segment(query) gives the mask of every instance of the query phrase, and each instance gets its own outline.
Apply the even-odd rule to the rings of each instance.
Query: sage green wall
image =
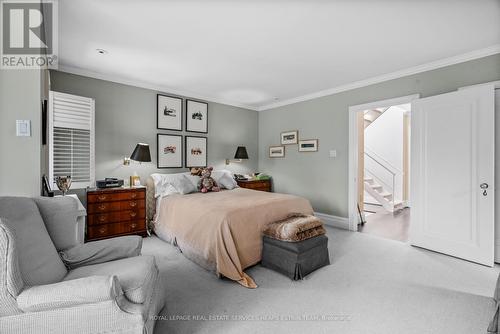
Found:
[[[275,191],[299,195],[308,198],[316,211],[343,217],[348,217],[348,110],[349,106],[419,93],[423,97],[435,95],[453,91],[460,87],[486,82],[500,80],[500,54],[389,81],[336,94],[259,112],[259,170],[273,175]],[[268,146],[280,144],[280,132],[299,129],[299,138],[308,139],[319,138],[319,151],[315,153],[299,153],[296,146],[286,146],[286,158],[268,158]],[[337,158],[329,158],[329,152],[333,149],[337,150]]]
[[[40,194],[41,148],[41,86],[41,71],[35,70],[0,70],[0,196],[36,196]],[[31,137],[16,137],[16,120],[31,120]]]
[[[156,169],[156,142],[157,133],[188,135],[184,132],[160,130],[156,130],[156,107],[157,91],[56,71],[51,71],[51,90],[88,97],[95,98],[95,151],[96,179],[102,179],[106,177],[128,178],[135,171],[140,175],[142,183],[152,173],[158,172],[165,173],[174,173],[186,171],[188,169]],[[238,173],[254,172],[257,168],[258,136],[258,112],[250,110],[209,102],[208,164],[218,169],[226,167],[224,162],[226,158],[233,158],[238,145],[242,145],[247,147],[250,159],[241,163],[232,163],[226,168]],[[123,157],[129,157],[138,142],[149,143],[153,162],[140,164],[132,162],[130,166],[123,166]],[[204,136],[203,134],[192,133],[191,135]]]

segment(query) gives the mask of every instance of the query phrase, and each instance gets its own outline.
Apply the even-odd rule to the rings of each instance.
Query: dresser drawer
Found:
[[[87,206],[88,214],[101,213],[107,213],[113,211],[118,211],[122,210],[121,207],[121,202],[106,202],[102,203],[91,203],[87,204]]]
[[[145,218],[145,214],[144,210],[129,210],[125,211],[119,211],[107,213],[97,214],[92,214],[88,215],[88,225],[93,225],[113,223],[118,222],[125,221],[136,220],[140,218]]]
[[[271,192],[271,186],[269,181],[241,181],[237,184],[242,188],[251,189],[255,190]]]
[[[141,232],[146,230],[146,224],[144,219],[134,221],[117,223],[107,224],[92,226],[88,226],[87,234],[89,239],[96,239],[105,238],[111,236],[137,232]]]
[[[128,200],[141,199],[145,199],[145,191],[126,191],[128,192],[106,193],[88,194],[88,203],[98,203],[116,201]]]
[[[145,199],[136,200],[120,201],[114,202],[92,203],[88,204],[88,214],[102,213],[106,213],[116,211],[121,211],[130,210],[141,209],[145,208]]]

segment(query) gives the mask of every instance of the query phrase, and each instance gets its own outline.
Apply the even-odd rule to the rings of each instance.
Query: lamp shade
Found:
[[[241,146],[239,146],[236,151],[234,158],[237,159],[247,159],[249,158],[248,155],[246,148],[247,147]]]
[[[144,143],[138,143],[129,159],[140,162],[151,162],[151,157],[150,152],[149,145]]]

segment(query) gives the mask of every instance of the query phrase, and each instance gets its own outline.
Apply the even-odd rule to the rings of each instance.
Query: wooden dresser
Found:
[[[270,179],[268,180],[237,180],[237,183],[239,187],[244,188],[262,191],[270,192],[272,191],[271,186],[271,181]]]
[[[143,236],[147,236],[146,221],[146,187],[127,188],[118,188],[87,190],[87,219],[86,240],[90,241],[109,238],[119,236],[136,234]]]

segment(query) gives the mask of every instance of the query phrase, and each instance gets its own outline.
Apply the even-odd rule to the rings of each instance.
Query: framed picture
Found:
[[[285,157],[285,147],[283,146],[270,146],[269,149],[269,157],[272,158],[281,158]]]
[[[309,139],[307,140],[300,140],[299,143],[299,152],[314,152],[318,151],[318,139]]]
[[[281,145],[285,145],[296,144],[298,143],[298,131],[296,130],[292,131],[282,132],[281,135]]]
[[[182,168],[182,135],[157,134],[157,168]]]
[[[207,138],[205,137],[189,136],[185,136],[185,167],[189,168],[194,167],[207,167]]]
[[[171,130],[182,131],[182,98],[174,97],[165,95],[157,94],[157,129]]]
[[[186,102],[186,131],[204,133],[208,133],[208,103],[195,101],[187,99]]]

